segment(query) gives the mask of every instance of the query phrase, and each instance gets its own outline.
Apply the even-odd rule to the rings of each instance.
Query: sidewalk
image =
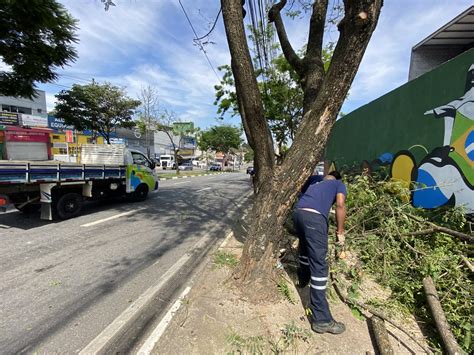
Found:
[[[168,327],[154,348],[153,354],[224,354],[228,353],[263,354],[288,352],[298,354],[358,354],[375,353],[366,322],[355,318],[347,306],[336,299],[331,301],[331,308],[335,319],[345,322],[347,329],[344,334],[337,336],[328,334],[320,335],[311,331],[309,323],[305,315],[305,308],[302,304],[307,304],[309,296],[309,288],[304,289],[300,295],[291,282],[286,282],[295,304],[283,298],[277,303],[255,305],[246,301],[232,287],[231,282],[226,282],[231,275],[232,268],[228,266],[219,266],[215,264],[216,255],[222,258],[223,253],[230,253],[240,258],[242,243],[232,238],[218,250],[196,280],[190,292],[181,302],[181,307],[175,314]]]

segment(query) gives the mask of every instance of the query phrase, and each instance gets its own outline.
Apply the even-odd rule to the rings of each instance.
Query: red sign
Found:
[[[66,135],[66,142],[68,143],[72,143],[74,142],[73,135],[73,131],[71,130],[67,130],[65,131]]]

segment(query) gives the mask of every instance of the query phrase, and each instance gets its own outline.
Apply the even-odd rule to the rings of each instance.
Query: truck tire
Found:
[[[66,193],[59,198],[56,207],[56,213],[59,218],[63,220],[72,218],[78,216],[81,212],[83,204],[83,198],[81,194],[77,193]]]
[[[14,204],[15,208],[19,211],[25,214],[31,214],[36,212],[41,208],[41,204],[37,203],[31,203],[20,207],[21,204]]]
[[[132,194],[131,199],[132,197],[132,201],[136,202],[140,202],[146,200],[148,193],[148,186],[145,184],[140,184]]]

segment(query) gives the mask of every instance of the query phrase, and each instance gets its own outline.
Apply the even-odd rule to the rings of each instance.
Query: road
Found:
[[[88,344],[156,280],[200,240],[207,237],[224,238],[229,226],[240,218],[241,211],[233,212],[239,202],[243,201],[250,191],[248,177],[242,173],[229,173],[219,175],[164,181],[160,182],[160,190],[143,203],[127,203],[119,201],[86,204],[83,215],[71,220],[56,222],[40,221],[38,215],[27,217],[15,211],[0,215],[0,353],[77,353]],[[187,270],[183,270],[181,279],[174,280],[175,286],[186,283]],[[169,303],[170,292],[161,300],[163,307]]]

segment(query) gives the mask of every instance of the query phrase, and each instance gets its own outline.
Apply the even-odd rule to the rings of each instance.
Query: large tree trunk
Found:
[[[299,58],[291,47],[286,35],[280,13],[287,1],[281,1],[274,5],[270,12],[269,17],[275,24],[282,48],[286,58],[300,76],[305,96],[303,118],[292,145],[281,165],[275,166],[268,127],[263,116],[263,109],[245,37],[240,0],[221,0],[228,42],[233,62],[232,68],[236,84],[236,91],[244,109],[244,127],[247,126],[254,146],[258,180],[258,194],[252,210],[252,219],[239,268],[235,275],[243,284],[253,283],[247,295],[257,299],[266,299],[275,288],[276,268],[279,246],[284,235],[283,225],[302,186],[316,166],[325,147],[329,134],[355,75],[379,16],[382,0],[344,0],[345,15],[339,26],[340,36],[328,72],[324,73],[321,57],[322,37],[328,0],[314,1],[306,58]]]

